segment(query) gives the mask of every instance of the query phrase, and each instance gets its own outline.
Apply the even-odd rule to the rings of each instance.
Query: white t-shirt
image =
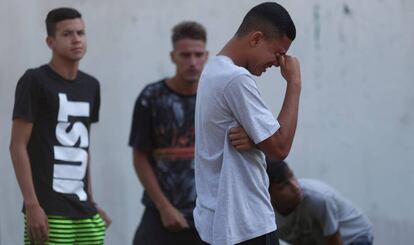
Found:
[[[216,56],[210,60],[204,69],[199,82],[196,102],[195,123],[195,151],[195,173],[197,197],[196,206],[194,213],[195,224],[202,240],[214,245],[228,245],[242,242],[268,233],[276,230],[275,218],[268,190],[269,181],[266,172],[265,155],[258,149],[242,152],[238,152],[231,144],[228,137],[228,132],[230,128],[241,125],[255,144],[259,143],[268,138],[276,132],[280,126],[261,98],[255,81],[250,73],[244,68],[234,65],[231,59],[225,56]]]
[[[325,237],[334,234],[339,230],[341,237],[346,245],[358,241],[362,242],[372,241],[372,225],[368,218],[349,201],[332,188],[321,181],[310,179],[299,179],[299,183],[303,191],[303,199],[299,205],[293,212],[286,216],[282,216],[276,212],[276,219],[278,227],[277,233],[279,238],[289,243],[306,245],[309,244],[326,244]]]

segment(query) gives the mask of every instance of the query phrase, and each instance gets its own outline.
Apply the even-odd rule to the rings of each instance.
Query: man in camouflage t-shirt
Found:
[[[206,49],[206,33],[204,27],[194,22],[183,22],[173,27],[171,58],[176,67],[175,76],[147,85],[143,90],[136,101],[130,135],[129,144],[133,149],[134,165],[137,174],[145,190],[142,201],[146,208],[134,238],[134,244],[202,244],[194,225],[192,212],[195,206],[196,196],[194,174],[194,119],[195,103],[198,80],[208,56]]]

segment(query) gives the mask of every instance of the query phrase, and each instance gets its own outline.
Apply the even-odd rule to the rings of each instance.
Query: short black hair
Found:
[[[55,34],[56,30],[56,24],[61,21],[69,19],[73,19],[80,18],[82,17],[80,13],[76,9],[64,7],[60,7],[62,8],[57,8],[52,10],[48,13],[45,21],[46,25],[47,34],[48,36],[52,36]]]
[[[270,183],[275,183],[277,184],[285,182],[290,178],[292,174],[292,170],[291,170],[286,162],[282,160],[273,160],[268,158],[266,159],[267,165],[267,169],[266,169],[269,179]]]
[[[177,41],[188,38],[189,39],[200,40],[204,42],[206,42],[207,38],[207,36],[205,28],[200,24],[196,22],[192,21],[183,21],[185,22],[181,22],[173,27],[172,32],[172,44],[175,45]]]
[[[254,7],[247,13],[242,22],[236,33],[237,36],[243,36],[253,31],[260,31],[267,37],[280,37],[286,35],[289,39],[293,41],[296,36],[296,29],[292,19],[286,9],[280,5],[274,2],[264,2]]]

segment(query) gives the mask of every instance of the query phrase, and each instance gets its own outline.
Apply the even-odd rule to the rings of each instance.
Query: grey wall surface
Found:
[[[301,60],[303,86],[298,129],[293,148],[288,160],[298,176],[322,179],[338,189],[369,216],[375,225],[375,244],[382,245],[412,244],[414,237],[414,199],[411,189],[414,185],[414,140],[414,82],[414,29],[414,2],[410,0],[329,0],[286,0],[280,2],[289,10],[297,25],[298,35],[289,52]],[[36,67],[49,61],[50,52],[45,44],[44,18],[51,8],[62,6],[75,7],[83,13],[87,29],[89,48],[80,68],[97,77],[101,82],[102,98],[100,123],[93,126],[91,143],[94,196],[113,218],[113,224],[107,232],[107,244],[130,244],[135,229],[143,210],[140,200],[142,188],[135,175],[132,165],[131,151],[127,145],[132,109],[136,97],[145,84],[173,74],[174,68],[169,59],[171,26],[182,20],[196,20],[205,25],[209,33],[208,48],[213,56],[234,33],[245,13],[259,1],[243,0],[175,1],[147,0],[136,1],[130,0],[107,1],[89,0],[67,1],[60,0],[18,1],[0,0],[0,27],[2,34],[0,49],[0,146],[0,245],[22,244],[23,217],[20,211],[22,199],[14,174],[8,151],[15,84],[28,67]],[[265,100],[276,116],[281,105],[285,84],[277,70],[273,69],[257,79]]]

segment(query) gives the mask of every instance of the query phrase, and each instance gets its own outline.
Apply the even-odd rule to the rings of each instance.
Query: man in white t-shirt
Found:
[[[372,231],[372,225],[368,218],[347,199],[330,186],[321,181],[313,179],[297,179],[287,164],[283,161],[268,161],[268,166],[267,171],[269,176],[271,201],[275,209],[277,226],[278,226],[277,234],[279,238],[291,244],[308,245],[372,245],[373,238]]]
[[[248,12],[235,35],[217,55],[208,62],[200,78],[196,103],[195,128],[196,141],[195,172],[197,199],[194,214],[196,228],[204,242],[215,245],[246,244],[277,244],[275,218],[268,190],[268,178],[266,172],[265,154],[275,159],[284,159],[289,153],[296,129],[301,83],[299,63],[297,59],[286,54],[296,35],[295,26],[287,11],[277,3],[269,2],[257,5]],[[276,120],[261,98],[253,76],[259,76],[271,66],[280,67],[281,74],[288,83],[282,108]],[[229,130],[237,126],[242,126],[257,147],[246,151],[238,151],[238,141],[233,139],[233,130]]]

